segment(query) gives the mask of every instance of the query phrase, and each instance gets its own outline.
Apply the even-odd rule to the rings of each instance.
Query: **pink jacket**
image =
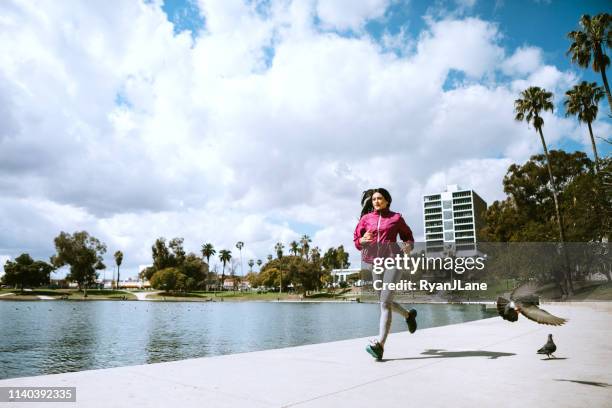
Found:
[[[355,229],[354,236],[354,243],[356,248],[362,252],[362,260],[368,263],[372,263],[374,257],[391,257],[400,252],[400,248],[396,243],[398,234],[403,242],[407,242],[414,243],[413,233],[406,223],[401,214],[385,209],[381,211],[373,211],[362,216]],[[369,245],[361,245],[360,240],[367,230],[371,232],[373,240]]]

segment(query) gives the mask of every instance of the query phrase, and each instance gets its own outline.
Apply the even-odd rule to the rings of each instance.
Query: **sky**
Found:
[[[111,277],[115,250],[123,251],[122,277],[136,276],[140,266],[151,264],[151,246],[157,237],[184,237],[186,250],[198,253],[202,243],[211,242],[217,250],[230,248],[237,261],[241,257],[234,243],[244,241],[242,257],[246,274],[248,258],[265,260],[279,240],[287,245],[307,233],[321,250],[340,245],[351,249],[351,262],[359,262],[351,238],[359,216],[361,191],[374,187],[386,187],[393,195],[392,209],[403,214],[418,240],[423,238],[422,195],[443,191],[448,183],[475,190],[488,203],[505,198],[501,181],[511,163],[523,163],[543,148],[533,128],[514,121],[513,102],[528,86],[541,86],[555,94],[555,112],[544,114],[544,133],[550,149],[581,150],[593,157],[586,127],[563,114],[563,93],[582,80],[602,82],[599,75],[571,64],[565,53],[569,45],[566,33],[577,28],[580,15],[610,11],[606,1],[484,0],[204,0],[40,1],[0,1],[0,130],[0,264],[25,252],[44,261],[54,254],[53,239],[61,232],[87,231],[107,245],[105,278]],[[593,128],[596,135],[610,138],[612,128],[605,99]],[[610,145],[598,140],[599,154],[610,155]]]

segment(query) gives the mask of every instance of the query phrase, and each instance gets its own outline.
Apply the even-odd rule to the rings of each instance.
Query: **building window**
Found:
[[[454,236],[453,232],[445,232],[444,236],[444,240],[446,241],[450,241],[454,240]]]
[[[444,219],[447,220],[453,219],[452,218],[452,211],[444,211]]]
[[[444,201],[443,202],[443,209],[447,210],[451,209],[452,203],[450,200],[446,200]]]
[[[445,221],[444,224],[444,229],[447,230],[452,230],[453,228],[453,221]]]

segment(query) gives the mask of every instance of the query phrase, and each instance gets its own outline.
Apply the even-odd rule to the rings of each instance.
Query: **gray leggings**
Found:
[[[405,318],[409,317],[409,312],[398,303],[393,300],[394,294],[393,290],[384,289],[376,291],[379,292],[380,311],[379,334],[377,339],[380,344],[384,346],[391,327],[392,319],[392,312],[395,312],[401,315]],[[383,274],[378,274],[372,273],[373,282],[382,279],[383,283],[397,283],[401,276],[401,272],[394,268],[392,269],[386,269]],[[372,265],[364,263],[363,266],[364,269],[372,270]]]

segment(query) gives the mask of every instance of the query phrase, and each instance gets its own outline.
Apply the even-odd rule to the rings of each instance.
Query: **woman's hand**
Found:
[[[410,254],[413,249],[413,243],[411,242],[404,242],[403,251],[406,255],[410,255]]]
[[[368,231],[361,237],[360,242],[360,244],[365,245],[363,244],[368,244],[373,241],[372,237],[372,233],[369,231]]]

